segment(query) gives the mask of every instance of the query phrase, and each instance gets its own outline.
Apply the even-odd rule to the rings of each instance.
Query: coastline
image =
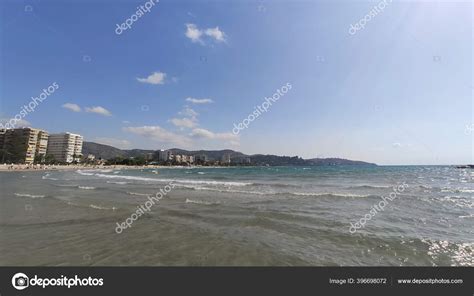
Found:
[[[10,165],[4,164],[0,164],[0,172],[30,171],[66,171],[82,169],[154,169],[163,168],[166,166],[152,165],[137,166],[115,165],[104,166],[90,165],[34,165],[18,164]]]
[[[0,172],[30,171],[59,171],[82,170],[80,169],[89,170],[111,169],[130,170],[155,169],[185,168],[229,168],[226,166],[186,166],[174,165],[170,166],[162,165],[144,165],[140,166],[122,165],[83,165],[79,164],[75,165],[37,165],[15,164],[0,164]]]

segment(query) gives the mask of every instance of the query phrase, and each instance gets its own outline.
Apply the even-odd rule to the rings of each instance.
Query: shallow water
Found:
[[[158,175],[152,170],[85,170],[58,172],[0,172],[0,265],[255,265],[337,265],[341,266],[380,265],[407,266],[411,265],[474,266],[474,171],[444,166],[375,167],[346,166],[336,167],[178,168],[159,169]],[[122,222],[171,180],[177,186],[121,234],[115,233],[116,223]],[[397,196],[354,233],[350,232],[351,223],[357,222],[385,197],[395,192]],[[408,186],[403,191],[393,191],[404,182]]]

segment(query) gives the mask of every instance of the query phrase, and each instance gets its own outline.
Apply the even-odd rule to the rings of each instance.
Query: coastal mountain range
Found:
[[[249,158],[252,164],[257,165],[283,166],[286,165],[308,165],[306,166],[316,165],[320,166],[327,165],[370,165],[375,166],[376,164],[367,162],[337,158],[318,158],[306,159],[296,156],[288,156],[266,155],[261,154],[247,155],[243,153],[229,149],[221,150],[200,150],[192,151],[175,148],[170,149],[174,154],[189,155],[206,155],[209,160],[220,160],[224,155],[229,155],[231,159],[242,159]],[[91,142],[84,141],[83,146],[83,153],[86,157],[89,154],[93,154],[97,158],[105,159],[105,160],[119,157],[123,158],[138,157],[148,155],[156,155],[156,150],[133,149],[127,150],[117,148],[107,145]]]

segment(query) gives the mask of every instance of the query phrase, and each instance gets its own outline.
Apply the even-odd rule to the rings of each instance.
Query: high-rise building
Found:
[[[37,140],[36,147],[35,155],[41,159],[43,162],[47,152],[47,148],[49,137],[49,136],[48,132],[41,130],[40,130],[38,134]]]
[[[173,155],[171,150],[161,150],[159,151],[158,152],[158,157],[159,161],[165,161],[165,162],[173,159]]]
[[[0,130],[0,137],[1,159],[2,162],[7,162],[31,164],[34,163],[36,156],[44,156],[46,153],[46,149],[48,141],[48,133],[40,129],[26,128],[18,128],[14,129]]]
[[[208,162],[208,158],[207,155],[201,154],[203,155],[195,155],[194,158],[195,162],[199,164],[202,164]]]
[[[4,161],[6,152],[5,149],[5,139],[6,129],[0,129],[0,161]]]
[[[50,134],[47,147],[47,154],[53,156],[56,161],[70,163],[74,161],[79,161],[82,156],[83,137],[77,134],[67,133],[63,133],[59,134]]]

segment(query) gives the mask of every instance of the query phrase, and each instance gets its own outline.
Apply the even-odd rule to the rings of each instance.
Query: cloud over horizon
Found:
[[[123,131],[150,138],[161,143],[172,144],[185,147],[189,147],[191,143],[191,140],[185,136],[171,132],[159,126],[140,126],[136,127],[127,127],[123,128]]]
[[[185,101],[195,104],[207,104],[215,102],[211,99],[207,98],[200,99],[191,97],[189,97],[185,99],[187,100]]]
[[[103,107],[99,106],[94,106],[92,107],[85,107],[85,112],[89,113],[93,113],[105,116],[110,116],[112,115],[111,112]]]
[[[80,106],[76,104],[72,103],[66,103],[62,105],[62,107],[71,111],[76,112],[81,112],[82,110]]]
[[[160,85],[165,83],[166,73],[157,71],[158,72],[154,72],[147,77],[145,78],[140,78],[138,77],[136,78],[138,82],[144,83],[156,85]]]
[[[222,31],[220,30],[218,26],[214,27],[215,28],[199,29],[196,24],[188,23],[184,25],[186,26],[185,36],[188,38],[194,43],[198,43],[202,45],[206,45],[202,37],[207,35],[208,39],[210,39],[219,43],[222,42],[226,42],[226,34]]]

